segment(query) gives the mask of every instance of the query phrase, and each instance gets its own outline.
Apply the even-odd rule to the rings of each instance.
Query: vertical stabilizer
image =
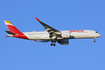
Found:
[[[4,21],[10,31],[16,34],[21,34],[23,32],[21,32],[9,21]]]

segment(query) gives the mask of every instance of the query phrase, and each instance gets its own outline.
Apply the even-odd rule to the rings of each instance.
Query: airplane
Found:
[[[42,43],[51,41],[51,44],[49,45],[53,46],[57,45],[55,43],[57,42],[62,45],[68,45],[69,43],[69,39],[81,39],[86,38],[84,39],[89,38],[94,38],[94,42],[96,42],[96,38],[100,37],[101,36],[97,31],[91,30],[66,30],[60,31],[46,24],[41,21],[36,17],[35,17],[38,22],[42,25],[43,25],[46,30],[44,31],[40,31],[26,32],[22,32],[15,27],[10,21],[4,21],[7,26],[9,30],[10,31],[6,30],[7,34],[8,32],[7,37],[14,37],[23,39],[34,40],[36,42],[44,42]]]

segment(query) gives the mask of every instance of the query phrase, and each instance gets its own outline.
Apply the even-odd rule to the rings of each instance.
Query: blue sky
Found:
[[[105,0],[1,0],[0,3],[0,17],[1,15],[0,22],[0,27],[1,25],[0,34],[1,32],[0,40],[1,44],[0,45],[0,70],[105,70],[105,43],[104,45],[105,33]],[[5,37],[7,33],[6,34],[5,30],[8,30],[4,22],[4,20],[8,20],[12,22],[19,30],[23,32],[32,31],[43,31],[45,30],[43,26],[39,24],[35,18],[34,19],[35,16],[39,18],[42,21],[49,25],[58,30],[73,30],[86,29],[95,30],[99,32],[102,36],[99,38],[98,37],[96,43],[93,43],[94,39],[81,39],[69,40],[69,45],[60,45],[57,43],[56,47],[52,47],[50,46],[50,42],[48,43],[39,43],[32,41],[21,39],[14,38],[10,37]]]

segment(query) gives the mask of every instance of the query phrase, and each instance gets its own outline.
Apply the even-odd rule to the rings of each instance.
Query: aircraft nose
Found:
[[[100,33],[99,35],[98,33],[98,37],[101,37]]]

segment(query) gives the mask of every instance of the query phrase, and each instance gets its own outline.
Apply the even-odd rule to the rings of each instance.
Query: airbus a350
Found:
[[[36,17],[35,17],[38,22],[42,25],[43,25],[46,30],[44,31],[40,31],[26,32],[22,32],[17,29],[10,21],[4,21],[6,24],[9,30],[10,31],[6,30],[7,34],[8,32],[7,37],[13,37],[20,38],[24,39],[33,40],[36,42],[47,42],[51,41],[51,46],[55,46],[56,44],[55,43],[57,42],[61,44],[62,45],[68,45],[69,43],[69,39],[81,39],[86,38],[84,39],[89,38],[94,38],[94,42],[97,40],[95,39],[101,36],[97,31],[91,30],[64,30],[60,31],[46,24],[41,21]]]

